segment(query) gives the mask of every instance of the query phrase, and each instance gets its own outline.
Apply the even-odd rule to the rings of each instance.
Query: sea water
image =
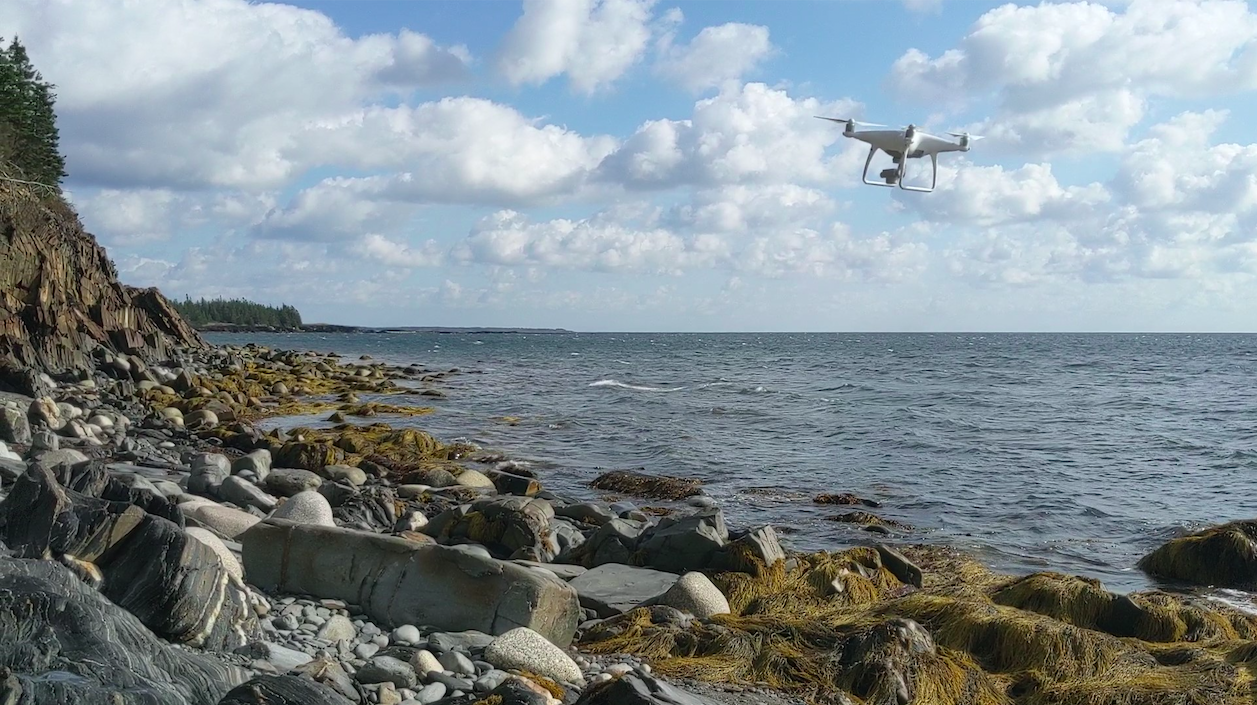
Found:
[[[379,361],[461,371],[439,384],[449,396],[415,401],[437,408],[433,414],[394,422],[422,427],[444,440],[466,439],[530,462],[549,488],[588,499],[600,495],[586,483],[608,469],[631,469],[700,479],[735,527],[770,523],[787,528],[789,545],[810,551],[883,541],[942,543],[966,549],[996,569],[1014,573],[1050,570],[1093,576],[1119,592],[1154,586],[1134,565],[1141,556],[1181,532],[1257,513],[1257,335],[1079,334],[627,334],[301,333],[297,334],[207,334],[213,343],[257,343],[275,348],[340,352],[348,362],[365,353]],[[885,537],[825,517],[858,508],[912,526]],[[816,505],[815,494],[848,492],[882,503],[877,509]]]

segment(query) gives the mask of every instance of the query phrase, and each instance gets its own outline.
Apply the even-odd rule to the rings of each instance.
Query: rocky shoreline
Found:
[[[0,691],[4,702],[261,703],[692,705],[727,703],[1251,703],[1257,659],[1257,618],[1216,603],[1161,591],[1117,596],[1091,580],[1052,573],[1015,577],[995,575],[963,556],[940,548],[880,546],[801,555],[784,550],[771,526],[729,529],[719,508],[691,481],[614,471],[594,484],[624,499],[610,503],[573,501],[544,490],[543,480],[498,452],[440,440],[387,420],[422,415],[453,369],[439,371],[265,348],[189,346],[157,365],[98,347],[89,370],[37,379],[47,396],[0,395],[0,538]],[[1230,526],[1174,541],[1149,558],[1163,574],[1210,570],[1245,583],[1255,559],[1243,556],[1244,527]],[[258,431],[258,419],[325,413],[333,428]],[[645,513],[631,497],[669,504],[666,511]]]

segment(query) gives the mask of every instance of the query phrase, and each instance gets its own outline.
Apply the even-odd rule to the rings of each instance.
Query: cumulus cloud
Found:
[[[287,206],[269,209],[250,230],[258,238],[301,241],[336,241],[357,238],[369,231],[394,229],[402,224],[415,211],[412,205],[374,198],[363,197],[364,185],[370,182],[333,177],[298,193]]]
[[[381,96],[466,76],[469,54],[464,47],[440,47],[424,35],[409,31],[350,38],[324,14],[287,5],[239,0],[139,0],[123,3],[82,0],[20,0],[0,4],[0,26],[24,39],[42,73],[58,87],[58,112],[69,169],[75,181],[108,187],[200,188],[208,186],[277,187],[310,164],[292,140],[309,120],[339,116]]]
[[[1251,254],[1257,231],[1257,145],[1212,144],[1213,135],[1227,115],[1221,111],[1187,112],[1155,126],[1122,158],[1115,176],[1106,184],[1062,188],[1045,165],[1029,165],[1010,172],[961,164],[940,190],[948,198],[914,204],[931,221],[990,226],[967,235],[944,256],[952,273],[986,283],[1033,284],[1055,279],[1089,282],[1115,282],[1130,279],[1185,279],[1208,281],[1224,276],[1257,274]]]
[[[915,48],[906,52],[893,65],[889,85],[904,97],[953,103],[975,100],[994,90],[999,102],[999,114],[979,126],[1001,141],[1028,151],[1059,151],[1119,148],[1128,130],[1142,120],[1150,96],[1196,98],[1245,92],[1257,87],[1257,15],[1241,0],[1132,0],[1113,8],[1090,2],[1044,3],[1033,6],[1004,5],[983,14],[957,46],[933,58]]]
[[[688,90],[696,92],[721,85],[727,81],[738,79],[754,69],[774,52],[767,27],[742,23],[727,23],[704,28],[687,44],[678,45],[673,43],[670,35],[665,37],[655,67],[657,73],[676,82]]]
[[[848,114],[858,109],[855,101],[843,100],[825,103],[815,98],[794,99],[785,90],[773,89],[759,82],[725,86],[718,95],[697,101],[691,119],[647,121],[599,166],[600,179],[640,189],[670,188],[682,184],[711,185],[733,183],[809,181],[830,182],[836,179],[853,179],[850,167],[856,163],[862,150],[852,139],[836,156],[827,156],[826,149],[843,138],[833,124],[813,118],[818,114]]]
[[[435,240],[429,239],[417,247],[391,240],[379,234],[371,234],[364,237],[359,244],[361,257],[375,261],[386,266],[395,267],[412,268],[438,266],[445,261],[445,252]]]
[[[574,91],[591,93],[614,82],[640,60],[650,40],[651,9],[657,0],[525,0],[523,14],[505,37],[496,61],[499,72],[512,84],[541,84],[558,75],[565,74]]]

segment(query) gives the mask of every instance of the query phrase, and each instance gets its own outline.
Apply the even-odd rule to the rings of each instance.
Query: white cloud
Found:
[[[732,185],[698,191],[690,203],[675,206],[668,215],[670,221],[680,226],[708,232],[744,232],[806,223],[829,214],[836,210],[836,205],[830,197],[820,190],[787,183],[762,186]]]
[[[418,247],[412,247],[406,244],[391,240],[379,234],[371,234],[364,237],[359,244],[362,257],[390,267],[412,268],[438,266],[444,262],[444,253],[437,241],[429,239]]]
[[[1110,195],[1104,185],[1062,186],[1057,180],[1049,163],[1027,164],[1011,171],[999,166],[977,166],[964,161],[950,165],[939,164],[939,183],[930,198],[897,196],[901,203],[906,203],[931,221],[960,223],[987,226],[1003,223],[1042,220],[1069,222],[1095,216],[1109,205]]]
[[[497,59],[497,68],[511,84],[541,84],[560,74],[566,74],[572,88],[583,93],[591,93],[615,81],[640,60],[649,42],[651,9],[657,0],[525,0],[523,14],[505,38]]]
[[[511,203],[532,202],[577,191],[587,174],[616,147],[616,139],[606,136],[586,137],[558,125],[544,125],[510,107],[479,98],[451,97],[410,107],[373,107],[312,125],[303,137],[311,142],[306,150],[320,155],[320,161],[345,164],[364,169],[403,169],[389,176],[366,177],[342,182],[347,186],[401,200],[485,203]]]
[[[101,185],[191,189],[208,186],[277,187],[309,165],[307,156],[294,149],[294,138],[310,120],[337,117],[385,94],[463,77],[469,57],[465,47],[438,47],[428,37],[409,31],[349,38],[324,14],[287,5],[239,0],[138,0],[122,3],[81,0],[17,0],[0,4],[0,27],[23,38],[42,73],[56,85],[63,147],[69,155],[68,169],[76,181]]]
[[[776,277],[800,275],[874,281],[898,281],[922,272],[926,265],[927,245],[903,234],[883,233],[873,237],[856,238],[846,224],[834,223],[824,232],[809,230],[782,232],[754,238],[737,258],[737,269],[761,276]]]
[[[1114,9],[1093,2],[1044,3],[1034,6],[1003,5],[984,14],[955,48],[932,58],[917,49],[907,50],[893,66],[889,85],[902,96],[927,101],[966,103],[993,89],[998,97],[1000,113],[980,127],[996,137],[1028,152],[1044,152],[1119,148],[1128,130],[1142,120],[1147,99],[1158,96],[1194,98],[1239,93],[1257,88],[1257,16],[1240,0],[1133,0]]]
[[[688,90],[696,92],[719,86],[727,81],[739,79],[745,74],[753,70],[774,52],[767,27],[742,23],[728,23],[704,28],[687,45],[672,45],[670,37],[664,42],[654,69],[661,75],[675,81]]]
[[[269,193],[253,194],[239,192],[195,193],[179,192],[168,189],[142,189],[103,189],[91,191],[90,195],[74,198],[74,205],[86,229],[110,246],[131,247],[168,240],[177,233],[209,224],[222,229],[242,227],[257,221],[265,211],[274,206],[273,198]]]
[[[301,241],[334,241],[358,238],[368,231],[390,230],[402,225],[415,209],[412,205],[379,199],[364,197],[364,181],[333,177],[298,193],[286,207],[269,209],[250,231],[259,238]]]
[[[1036,284],[1051,281],[1113,282],[1129,279],[1175,279],[1219,283],[1223,278],[1257,274],[1252,254],[1257,232],[1257,145],[1211,144],[1211,138],[1227,114],[1211,110],[1203,113],[1184,113],[1151,128],[1147,137],[1134,145],[1109,183],[1078,187],[1060,187],[1046,165],[1030,165],[1002,174],[998,167],[975,167],[962,163],[940,191],[945,198],[914,203],[930,220],[993,226],[967,236],[945,255],[951,270],[956,275],[987,283]]]
[[[737,86],[726,85],[718,95],[697,102],[691,119],[647,121],[601,164],[599,174],[603,180],[643,189],[669,188],[682,184],[714,185],[731,183],[854,180],[851,167],[857,162],[861,148],[852,140],[838,156],[826,157],[826,149],[844,138],[834,125],[814,118],[816,114],[849,114],[858,107],[850,99],[826,103],[814,98],[794,99],[784,90],[773,89],[759,82]]]

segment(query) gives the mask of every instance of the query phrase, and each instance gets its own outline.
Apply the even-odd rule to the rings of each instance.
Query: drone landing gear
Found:
[[[870,181],[868,177],[868,170],[872,160],[879,147],[873,146],[869,151],[862,176],[863,182],[868,185],[887,187],[897,186],[904,190],[920,192],[930,192],[934,190],[937,180],[937,154],[930,153],[932,165],[932,179],[930,187],[907,186],[902,182],[905,174],[907,158],[901,153],[889,153],[896,167],[884,169],[880,173],[880,178],[885,182]],[[917,151],[908,156],[915,157],[924,156],[923,152]]]

